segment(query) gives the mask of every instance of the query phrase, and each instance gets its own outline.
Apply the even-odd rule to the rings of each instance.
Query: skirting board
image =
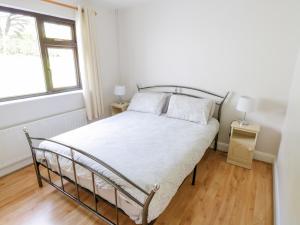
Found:
[[[254,151],[254,159],[265,162],[273,164],[275,159],[275,156],[271,154],[260,151],[256,151],[258,150]],[[226,144],[228,143],[218,142],[218,150],[226,152],[228,151],[228,146],[230,145]]]
[[[5,175],[9,174],[26,166],[32,163],[32,157],[28,157],[24,159],[23,159],[12,164],[4,167],[0,169],[0,177],[4,176]]]

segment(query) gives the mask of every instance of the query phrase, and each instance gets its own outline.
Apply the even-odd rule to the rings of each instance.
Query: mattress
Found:
[[[219,129],[219,124],[217,120],[213,118],[209,120],[208,125],[202,125],[192,122],[177,119],[169,118],[164,115],[159,116],[153,114],[127,111],[122,113],[62,134],[52,138],[51,139],[77,148],[83,150],[107,163],[138,185],[149,192],[155,184],[159,184],[160,188],[153,198],[149,207],[148,222],[152,221],[160,215],[168,205],[172,198],[183,181],[192,171],[212,142]],[[121,186],[141,202],[145,202],[145,195],[132,186],[103,167],[79,153],[75,153],[73,158],[87,165],[108,177]],[[142,220],[142,208],[135,203],[119,193],[118,196],[118,205],[135,223],[140,224]],[[111,203],[115,202],[113,186],[112,187],[96,176],[95,184],[96,188],[96,193]],[[78,183],[89,190],[93,190],[91,173],[87,170],[80,166],[76,165]],[[40,143],[39,147],[70,156],[70,149],[51,142],[44,141]],[[56,157],[50,153],[44,153],[37,151],[37,160],[40,161],[46,157],[52,170],[58,171],[58,167]],[[71,161],[60,157],[59,161],[63,175],[68,177],[74,180]]]

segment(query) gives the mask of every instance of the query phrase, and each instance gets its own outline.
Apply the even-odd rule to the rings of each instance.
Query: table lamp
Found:
[[[239,121],[240,126],[247,125],[249,125],[249,123],[246,119],[246,113],[248,113],[254,111],[254,100],[252,98],[245,96],[241,96],[238,101],[236,108],[239,111],[244,113],[243,119]]]
[[[114,93],[117,97],[118,95],[119,101],[119,103],[122,104],[123,102],[122,96],[124,96],[126,92],[126,90],[125,86],[121,85],[116,85],[114,89]]]

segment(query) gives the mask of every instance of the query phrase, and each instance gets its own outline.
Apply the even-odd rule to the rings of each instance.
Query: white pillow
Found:
[[[185,96],[177,95],[173,95],[170,100],[168,109],[167,114],[168,117],[174,118],[196,122],[202,124],[207,124],[210,114],[212,107],[213,101],[208,99],[203,99]]]
[[[150,113],[160,115],[165,104],[167,96],[165,93],[145,92],[139,92],[134,95],[131,101],[127,110],[130,111],[134,111]]]

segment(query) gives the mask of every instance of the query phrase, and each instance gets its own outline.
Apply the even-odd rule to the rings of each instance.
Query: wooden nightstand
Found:
[[[231,125],[231,134],[228,153],[227,160],[227,162],[235,165],[250,169],[252,168],[253,153],[254,153],[255,148],[258,134],[260,130],[260,126],[255,124],[246,125],[240,126],[238,121],[234,121]]]
[[[125,102],[121,103],[112,103],[111,106],[111,114],[114,115],[115,115],[122,112],[126,111],[129,104],[128,102]]]

